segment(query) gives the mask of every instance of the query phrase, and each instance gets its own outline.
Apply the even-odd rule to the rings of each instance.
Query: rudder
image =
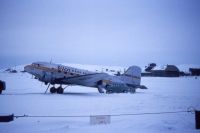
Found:
[[[140,85],[141,77],[141,68],[137,66],[133,66],[129,67],[125,73],[122,75],[125,76],[127,81],[130,83],[134,83],[138,85]]]

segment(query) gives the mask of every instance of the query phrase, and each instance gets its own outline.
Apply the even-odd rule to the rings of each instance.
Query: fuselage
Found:
[[[74,68],[75,67],[66,66],[58,64],[54,64],[45,62],[35,62],[30,65],[25,66],[25,71],[33,75],[38,79],[46,83],[57,84],[73,84],[86,86],[93,87],[97,87],[97,82],[103,79],[106,82],[112,82],[118,84],[122,84],[124,83],[122,79],[120,79],[120,77],[109,75],[106,73],[99,73],[86,70],[82,69]]]
[[[110,75],[106,73],[102,72],[94,72],[86,70],[63,65],[59,64],[55,64],[44,62],[35,62],[31,64],[24,67],[25,71],[35,76],[36,79],[45,83],[46,84],[50,84],[54,85],[57,84],[64,85],[62,84],[69,85],[79,85],[89,87],[93,87],[98,88],[99,93],[101,93],[105,92],[102,90],[106,90],[106,92],[135,92],[135,89],[139,87],[140,86],[141,74],[141,70],[139,67],[135,66],[131,66],[124,74],[118,75]],[[54,89],[51,90],[49,91],[54,92]]]

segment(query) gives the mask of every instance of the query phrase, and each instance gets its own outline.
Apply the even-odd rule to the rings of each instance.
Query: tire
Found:
[[[50,90],[51,93],[56,93],[57,89],[55,87],[51,87]]]
[[[130,91],[130,93],[135,93],[137,91],[133,88],[131,88]]]
[[[113,93],[112,90],[107,90],[106,93],[109,94]]]
[[[123,90],[123,93],[128,93],[128,91],[127,90]]]
[[[64,90],[62,87],[58,87],[57,92],[59,94],[63,94]]]
[[[2,90],[0,88],[0,94],[2,94]]]

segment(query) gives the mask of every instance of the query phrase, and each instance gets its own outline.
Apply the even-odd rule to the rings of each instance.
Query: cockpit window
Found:
[[[37,63],[32,63],[32,67],[33,66],[39,67],[41,65]]]

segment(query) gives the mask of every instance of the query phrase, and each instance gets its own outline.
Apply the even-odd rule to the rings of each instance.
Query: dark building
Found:
[[[166,65],[164,69],[151,69],[150,71],[143,73],[142,72],[142,76],[146,76],[159,77],[179,77],[180,76],[180,72],[178,68],[176,66],[172,65]]]
[[[192,76],[200,76],[200,68],[189,68],[189,70]]]

